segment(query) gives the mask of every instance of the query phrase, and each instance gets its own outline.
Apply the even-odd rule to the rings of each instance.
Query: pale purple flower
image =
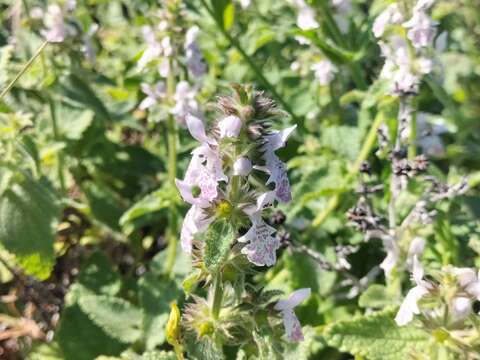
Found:
[[[453,298],[451,305],[451,309],[452,315],[456,321],[462,320],[466,318],[471,314],[472,308],[472,302],[471,298],[464,296],[461,296]]]
[[[44,23],[46,29],[41,32],[45,39],[49,42],[56,43],[63,42],[67,34],[67,31],[64,20],[64,15],[61,7],[57,3],[49,5],[45,14]]]
[[[318,28],[319,24],[315,19],[315,13],[313,9],[303,0],[294,0],[294,3],[298,10],[297,25],[300,29],[305,30],[311,29]]]
[[[141,91],[148,96],[144,99],[143,99],[139,106],[141,110],[149,109],[156,104],[161,100],[165,98],[166,93],[165,84],[160,82],[153,86],[149,85],[145,83],[141,84]]]
[[[276,251],[280,246],[280,242],[278,238],[272,234],[276,233],[276,229],[270,226],[262,219],[261,212],[255,212],[249,217],[252,225],[245,235],[239,238],[238,242],[242,243],[244,242],[248,244],[242,248],[241,252],[246,255],[250,262],[258,266],[273,266],[276,261]]]
[[[186,119],[187,127],[189,131],[193,138],[202,143],[206,143],[214,145],[217,143],[213,138],[207,136],[206,133],[204,124],[203,120],[191,114],[187,114]]]
[[[265,166],[257,166],[254,168],[265,171],[270,175],[266,183],[268,185],[274,182],[275,186],[275,190],[276,198],[281,202],[286,203],[291,200],[291,191],[285,164],[276,156],[275,151],[285,146],[288,138],[295,129],[296,125],[293,126],[280,131],[276,131],[264,137],[265,143],[261,150],[264,152],[263,157],[265,161]]]
[[[232,115],[230,115],[225,118],[218,123],[218,125],[220,132],[220,138],[228,137],[233,138],[237,138],[240,133],[242,126],[242,121],[239,117]]]
[[[410,289],[400,307],[395,318],[396,323],[400,326],[404,326],[413,320],[413,316],[420,314],[420,310],[418,306],[418,301],[420,301],[423,297],[429,293],[432,288],[432,285],[423,279],[424,273],[423,268],[416,255],[414,256],[413,263],[413,278],[416,284],[416,286]]]
[[[426,47],[432,44],[432,41],[436,32],[434,24],[430,17],[426,13],[422,11],[417,11],[419,12],[414,12],[412,18],[403,24],[404,27],[408,29],[407,36],[410,40],[415,48],[419,48]]]
[[[207,69],[204,60],[197,43],[197,38],[200,30],[199,30],[198,26],[193,26],[187,31],[184,45],[187,67],[192,77],[196,78],[201,76],[205,74]]]
[[[192,242],[195,235],[204,231],[208,228],[209,224],[213,221],[212,217],[209,218],[203,211],[201,207],[194,205],[189,209],[186,215],[182,225],[181,234],[181,244],[182,248],[186,253],[191,254],[192,250]]]
[[[196,89],[190,86],[189,82],[181,81],[177,83],[176,90],[174,96],[175,106],[169,111],[175,118],[177,122],[180,126],[185,127],[186,125],[186,118],[187,114],[194,114],[199,115],[198,103],[195,98],[197,93]]]
[[[142,34],[145,41],[147,45],[147,47],[138,62],[139,67],[143,69],[147,64],[154,60],[159,58],[162,54],[162,45],[157,41],[155,33],[152,27],[146,25],[142,27]]]
[[[329,84],[334,78],[337,71],[338,71],[336,67],[333,63],[326,59],[318,62],[312,65],[311,68],[314,72],[315,78],[319,81],[320,85],[324,86]]]
[[[278,301],[274,308],[282,313],[284,325],[286,333],[288,340],[294,342],[298,342],[304,340],[301,325],[293,309],[304,301],[309,297],[311,293],[311,289],[307,288],[303,288],[295,291],[285,300]]]
[[[385,30],[388,25],[400,24],[403,20],[403,16],[400,11],[397,3],[393,3],[386,8],[375,20],[372,27],[373,33],[376,38],[380,37],[384,34]]]
[[[233,175],[241,176],[245,176],[249,175],[253,168],[252,163],[247,157],[240,157],[234,162],[233,167]]]
[[[434,4],[435,0],[419,0],[414,7],[413,12],[425,11],[429,9]]]

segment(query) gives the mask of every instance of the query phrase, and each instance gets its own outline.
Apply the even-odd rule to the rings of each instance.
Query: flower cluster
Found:
[[[221,270],[230,259],[236,259],[237,265],[233,267],[241,272],[242,265],[238,265],[239,258],[247,259],[254,266],[273,266],[276,261],[276,253],[280,246],[280,241],[276,234],[276,229],[265,222],[266,215],[275,202],[288,203],[291,199],[290,186],[285,165],[275,152],[285,146],[287,140],[296,127],[294,126],[279,131],[270,129],[270,121],[281,114],[272,101],[250,88],[236,85],[234,97],[219,97],[218,106],[222,113],[221,117],[209,126],[200,118],[191,114],[186,117],[186,124],[193,138],[200,143],[192,152],[192,158],[188,166],[183,180],[176,179],[176,184],[183,199],[191,205],[185,217],[181,232],[181,245],[184,251],[193,256],[197,263],[207,263],[210,250],[206,250],[208,237],[207,233],[218,224],[225,224],[234,234],[221,264],[215,268]],[[242,315],[235,311],[220,310],[218,316],[210,315],[215,313],[209,306],[219,302],[213,300],[207,301],[198,298],[187,309],[189,328],[196,329],[197,335],[203,334],[205,326],[198,323],[198,316],[206,318],[202,323],[212,323],[207,328],[228,329],[235,327],[231,323],[241,322]],[[308,297],[310,289],[303,289],[292,294],[290,299],[279,301],[274,308],[283,316],[287,337],[290,341],[299,341],[303,339],[300,324],[292,309]],[[218,271],[210,269],[212,279],[219,278],[213,272]],[[215,291],[209,291],[209,298],[213,298]],[[225,294],[223,305],[233,300],[225,301]]]
[[[412,321],[415,315],[422,315],[425,320],[441,326],[446,326],[457,323],[466,319],[472,314],[472,305],[474,301],[480,300],[480,281],[479,274],[475,270],[468,268],[445,267],[439,274],[432,274],[435,281],[426,280],[424,276],[424,269],[417,256],[415,256],[412,273],[413,278],[416,285],[409,291],[400,307],[395,319],[398,325],[402,326]],[[429,303],[423,308],[421,307],[422,300]],[[447,318],[444,314],[448,314]]]
[[[177,185],[184,200],[192,205],[186,216],[183,226],[181,239],[183,249],[191,254],[193,237],[202,231],[219,216],[223,216],[227,210],[229,214],[238,214],[249,219],[251,227],[244,235],[238,238],[238,242],[246,244],[241,250],[253,264],[260,266],[272,266],[276,260],[276,251],[280,246],[280,242],[274,235],[275,229],[268,225],[262,216],[262,212],[272,206],[275,200],[286,203],[291,200],[290,186],[285,165],[274,152],[284,146],[295,126],[279,131],[269,131],[265,118],[257,119],[257,113],[267,118],[279,114],[269,101],[256,92],[253,101],[257,103],[252,107],[238,102],[239,99],[221,98],[221,106],[225,115],[213,125],[208,135],[203,120],[191,114],[186,117],[187,126],[193,138],[200,142],[199,146],[192,151],[192,158],[183,180],[177,180]],[[265,188],[259,191],[250,184],[251,172],[266,173],[268,177],[265,183]],[[266,188],[273,183],[273,189]],[[237,186],[232,188],[234,181]]]
[[[156,85],[142,84],[141,89],[146,96],[139,106],[141,110],[149,109],[163,102],[171,102],[168,112],[173,115],[178,124],[182,127],[186,127],[186,114],[202,115],[198,112],[198,105],[196,98],[200,85],[200,81],[207,71],[207,67],[197,42],[199,34],[199,28],[185,23],[185,14],[181,3],[175,0],[165,2],[165,8],[158,13],[158,24],[154,27],[146,25],[142,28],[142,36],[147,46],[137,63],[141,70],[154,67],[162,79]],[[185,68],[194,85],[185,80],[177,81],[173,94],[167,94],[166,78],[174,78],[181,73],[181,68]],[[186,61],[181,62],[182,58]]]
[[[431,72],[432,68],[432,60],[428,57],[427,48],[431,46],[435,32],[435,26],[427,12],[433,4],[433,0],[418,0],[410,14],[398,2],[392,3],[375,19],[372,30],[375,36],[379,39],[379,43],[385,62],[380,77],[392,80],[392,92],[399,95],[414,93],[418,91],[419,82],[422,76]],[[401,35],[406,32],[406,37]]]

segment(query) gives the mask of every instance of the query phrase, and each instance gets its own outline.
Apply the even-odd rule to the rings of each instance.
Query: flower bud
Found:
[[[233,174],[236,175],[243,176],[247,176],[252,170],[252,164],[250,160],[246,157],[239,157],[235,162],[233,166]]]
[[[242,124],[242,122],[240,118],[236,116],[232,115],[230,115],[219,122],[218,124],[220,132],[220,137],[222,138],[226,137],[230,137],[237,138],[241,130]]]
[[[181,319],[179,308],[175,302],[171,304],[171,310],[168,321],[166,327],[166,338],[167,342],[173,346],[178,346],[180,338],[180,317]]]

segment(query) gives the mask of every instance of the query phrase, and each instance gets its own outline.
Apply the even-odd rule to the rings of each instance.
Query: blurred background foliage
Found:
[[[147,112],[137,107],[144,97],[139,84],[156,80],[156,74],[139,70],[137,62],[145,48],[141,26],[154,24],[159,1],[79,0],[66,21],[76,32],[61,44],[49,44],[0,103],[0,296],[0,330],[1,359],[168,359],[173,358],[165,341],[165,327],[171,301],[183,302],[182,282],[192,266],[179,249],[171,276],[165,274],[167,213],[174,207],[186,211],[177,193],[167,182],[165,109],[160,105]],[[346,211],[357,202],[358,171],[361,161],[369,159],[372,167],[371,181],[385,182],[390,168],[383,157],[375,155],[377,142],[368,143],[368,135],[380,115],[386,123],[395,121],[396,113],[388,110],[388,96],[377,78],[383,62],[370,28],[386,0],[353,0],[350,11],[341,14],[327,0],[312,1],[320,24],[318,31],[302,31],[296,27],[296,9],[289,1],[255,0],[245,9],[237,1],[206,1],[215,14],[208,13],[202,0],[187,0],[183,3],[191,21],[200,27],[199,45],[209,67],[197,99],[211,120],[208,104],[219,93],[227,93],[230,82],[249,83],[277,99],[279,106],[289,114],[285,121],[299,126],[281,157],[288,160],[294,201],[282,209],[287,216],[288,229],[293,240],[323,254],[328,261],[337,262],[337,246],[356,245],[359,250],[347,256],[351,267],[346,278],[342,272],[325,270],[313,258],[285,250],[275,266],[254,279],[259,285],[286,291],[306,287],[312,288],[312,297],[298,312],[303,325],[311,326],[297,358],[350,359],[322,337],[321,326],[362,313],[364,308],[380,308],[392,302],[382,298],[382,288],[369,288],[360,298],[350,289],[381,262],[384,256],[380,242],[364,242],[361,234],[347,225]],[[424,130],[437,147],[420,142],[418,146],[430,155],[432,175],[453,183],[468,174],[472,191],[450,203],[437,203],[438,218],[422,232],[433,249],[426,257],[439,264],[480,265],[479,207],[480,153],[480,8],[475,0],[438,1],[432,16],[438,23],[434,72],[423,82],[417,104],[426,125]],[[0,86],[3,90],[42,44],[42,19],[31,16],[35,7],[47,8],[47,1],[4,1],[0,1]],[[339,69],[328,86],[320,84],[310,66],[323,59],[328,59]],[[183,173],[194,144],[186,130],[179,129],[178,173]],[[407,209],[423,189],[413,184],[402,204]],[[295,38],[301,34],[312,42],[303,46]],[[376,272],[374,281],[382,284],[382,275]],[[387,194],[377,197],[379,208]],[[342,25],[341,30],[332,26],[332,21]]]

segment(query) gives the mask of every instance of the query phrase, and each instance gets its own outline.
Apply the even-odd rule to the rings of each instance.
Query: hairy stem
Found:
[[[212,314],[214,319],[217,320],[219,317],[220,312],[222,303],[223,293],[223,288],[221,272],[220,271],[215,275],[214,282],[214,295],[212,307]]]
[[[15,84],[21,77],[29,68],[33,63],[35,60],[42,52],[48,43],[48,41],[44,41],[34,54],[23,67],[20,71],[12,80],[0,94],[0,101],[6,95]]]

